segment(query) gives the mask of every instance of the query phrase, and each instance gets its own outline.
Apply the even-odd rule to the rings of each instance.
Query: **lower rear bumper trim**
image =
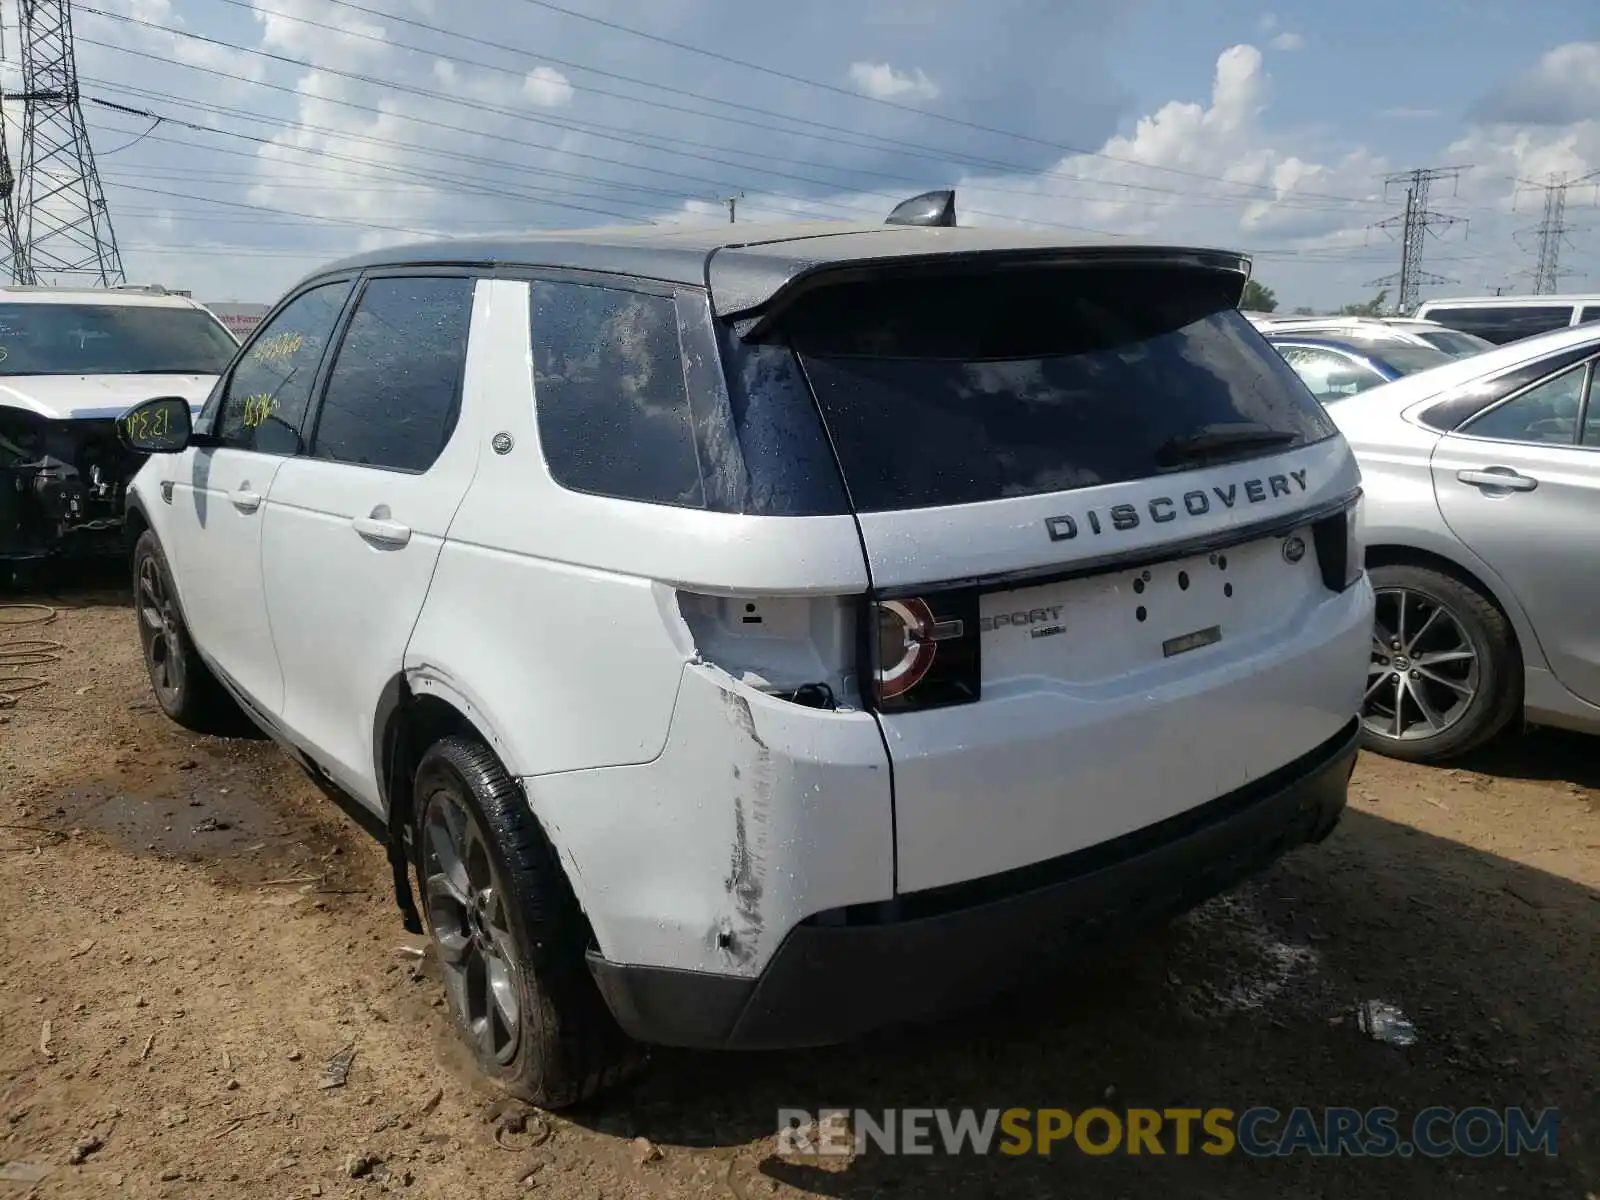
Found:
[[[978,1003],[1022,981],[1030,974],[1116,935],[1146,930],[1230,888],[1299,845],[1322,841],[1341,816],[1358,749],[1359,723],[1353,720],[1336,737],[1265,779],[1147,829],[1015,872],[898,898],[887,921],[847,910],[794,927],[757,979],[613,963],[591,953],[588,964],[612,1012],[626,1032],[640,1041],[685,1047],[768,1049],[833,1044],[896,1022],[927,1019]]]

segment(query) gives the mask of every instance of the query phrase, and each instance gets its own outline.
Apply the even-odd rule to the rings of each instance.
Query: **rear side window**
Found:
[[[530,285],[535,405],[543,453],[555,480],[568,490],[678,506],[704,507],[704,494],[689,407],[674,300],[668,296],[571,283],[535,281]]]
[[[793,516],[847,513],[848,505],[826,433],[792,352],[782,346],[744,346],[715,324],[705,293],[687,289],[673,296],[561,281],[531,283],[531,329],[537,422],[545,458],[556,482],[567,489],[608,497],[750,515]]]
[[[1569,326],[1574,312],[1570,305],[1506,306],[1430,308],[1426,314],[1426,318],[1464,332],[1475,334],[1497,344],[1502,344]]]
[[[1584,307],[1579,314],[1578,324],[1583,324],[1600,321],[1600,305],[1595,304],[1591,304]]]
[[[1118,266],[960,274],[846,282],[822,288],[799,301],[781,324],[809,378],[833,442],[852,501],[862,512],[966,504],[1150,477],[1189,465],[1172,462],[1172,447],[1222,426],[1248,425],[1283,433],[1274,454],[1333,435],[1332,422],[1285,362],[1233,307],[1230,283],[1214,273],[1171,267]],[[1240,458],[1264,453],[1259,446],[1234,452]]]
[[[442,451],[456,423],[472,308],[473,280],[465,277],[379,278],[368,281],[361,294],[329,376],[315,430],[313,456],[353,464],[416,472],[427,471]]]
[[[1578,364],[1492,409],[1465,425],[1461,432],[1476,437],[1531,443],[1573,444],[1577,439],[1578,422],[1588,381],[1588,365]]]

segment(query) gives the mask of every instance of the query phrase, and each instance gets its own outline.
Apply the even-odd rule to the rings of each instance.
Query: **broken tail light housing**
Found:
[[[865,632],[871,700],[878,711],[893,712],[928,709],[976,701],[981,696],[981,663],[977,592],[961,590],[918,596],[875,600],[869,607]]]
[[[1331,591],[1342,592],[1358,583],[1364,572],[1364,496],[1359,492],[1346,508],[1316,522],[1313,526],[1313,538],[1324,583]]]

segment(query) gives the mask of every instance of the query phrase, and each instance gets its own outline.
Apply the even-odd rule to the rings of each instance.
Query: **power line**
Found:
[[[1569,189],[1600,177],[1600,169],[1574,179],[1568,179],[1564,173],[1551,173],[1544,185],[1517,178],[1518,192],[1523,187],[1545,192],[1543,218],[1537,229],[1520,231],[1518,236],[1537,235],[1536,265],[1533,271],[1533,294],[1548,294],[1558,291],[1560,277],[1574,273],[1560,268],[1561,249],[1570,242],[1567,236],[1571,228],[1565,221],[1567,193]],[[1596,184],[1597,195],[1600,195],[1600,184]]]
[[[1267,184],[1251,184],[1201,172],[1155,164],[1064,144],[959,118],[797,75],[679,41],[558,5],[547,0],[522,0],[534,6],[701,56],[861,101],[980,132],[1015,139],[1065,153],[1193,178],[1276,193],[1276,186]],[[1303,192],[1299,195],[1350,203],[1372,203],[1367,201],[1321,193]]]
[[[365,159],[322,149],[279,142],[272,138],[166,117],[166,123],[183,129],[236,138],[281,151],[308,154],[395,174],[427,184],[449,183],[453,189],[636,221],[643,219],[636,214],[541,198],[541,192],[557,196],[572,194],[545,185],[514,193],[485,186],[481,181],[403,166],[374,159]],[[278,125],[281,129],[296,129],[339,137],[345,140],[399,148],[415,153],[468,162],[485,167],[506,167],[503,161],[368,135],[344,133],[331,128],[291,122],[277,122],[275,118],[216,105],[203,104],[185,99],[121,85],[99,84],[127,94],[161,98],[168,103],[205,112]],[[195,143],[153,135],[150,140],[188,146]],[[589,178],[556,171],[542,171],[538,174],[581,179]],[[609,197],[610,203],[635,204],[639,202]],[[104,104],[102,97],[86,96],[91,104]],[[256,154],[240,154],[259,164],[262,160]],[[209,152],[236,153],[212,147]],[[269,184],[273,181],[258,178],[257,183]],[[683,193],[662,193],[676,197]]]
[[[515,47],[363,5],[352,0],[324,0],[330,4],[442,36],[503,51],[526,55],[573,70],[806,126],[806,130],[792,129],[706,110],[666,104],[658,100],[583,85],[585,92],[660,109],[853,148],[894,153],[946,166],[952,164],[1012,174],[1038,175],[1035,167],[863,132],[852,134],[879,144],[847,140],[835,125],[605,70],[532,50]],[[221,0],[227,4],[340,34],[426,55],[460,65],[524,78],[526,70],[443,53],[439,49],[398,42],[384,35],[349,29],[295,14],[260,8],[253,0]],[[1184,189],[1078,176],[1061,176],[1061,181],[1187,197],[1193,194]],[[862,168],[849,168],[850,172],[924,186],[927,179]],[[1036,197],[1061,194],[968,183],[967,188]],[[826,169],[840,168],[787,156],[741,151],[749,156]],[[714,144],[653,134],[664,141],[710,149],[724,149]],[[1262,202],[1256,197],[1216,197],[1231,207]],[[1298,204],[1280,196],[1276,201],[1287,207],[1327,210],[1330,204]],[[1373,205],[1376,201],[1331,197],[1340,209],[1353,204]],[[1216,181],[1232,187],[1261,188],[1266,187],[1218,177]],[[571,120],[571,127],[607,130],[613,127]],[[1090,201],[1098,198],[1067,194],[1067,198]]]
[[[1366,286],[1384,287],[1398,283],[1398,294],[1395,307],[1397,313],[1409,313],[1416,308],[1422,284],[1451,282],[1444,277],[1423,271],[1422,262],[1425,239],[1435,229],[1463,223],[1465,219],[1429,210],[1428,201],[1431,183],[1444,179],[1457,180],[1461,171],[1471,167],[1421,168],[1385,176],[1385,188],[1402,183],[1406,185],[1406,203],[1401,214],[1376,223],[1373,228],[1389,230],[1397,227],[1401,229],[1402,258],[1399,272],[1369,282]]]
[[[429,89],[387,82],[376,78],[334,68],[322,68],[310,62],[184,33],[199,40],[247,54],[257,55],[305,69],[351,79],[391,91],[398,91],[522,121],[551,126],[567,132],[578,131],[572,125],[509,108],[463,99]],[[543,143],[500,136],[500,142],[667,177],[673,177],[717,188],[730,186],[727,181],[647,165]],[[401,113],[332,96],[318,97],[321,102],[373,113],[459,134],[481,136],[482,132],[416,115]],[[599,134],[607,139],[662,153],[672,153],[746,170],[749,164],[655,146],[637,139],[608,134]],[[253,86],[299,95],[296,89],[259,80],[253,80],[239,74],[193,64],[184,64],[187,68]],[[300,128],[327,133],[341,138],[360,137],[343,131],[293,122],[283,122],[257,113],[251,118],[289,128]],[[763,189],[771,195],[857,214],[868,210],[835,202],[789,197],[771,189]],[[85,43],[167,63],[161,56],[81,37]],[[844,190],[844,184],[787,174],[788,178],[835,190]],[[370,140],[413,149],[423,149],[415,144],[367,136]],[[428,150],[443,157],[456,157],[455,152]],[[764,174],[785,174],[764,169]],[[282,145],[266,138],[261,141]],[[601,182],[588,176],[590,182]]]
[[[223,48],[396,91],[572,132],[594,132],[594,136],[664,154],[693,158],[746,171],[751,170],[749,163],[661,146],[615,133],[599,132],[604,126],[583,130],[584,123],[537,116],[516,109],[469,100],[417,86],[392,83],[377,78],[249,47],[86,7],[89,12],[135,23]],[[499,137],[501,142],[685,180],[718,188],[730,187],[729,182],[528,140]],[[411,114],[401,113],[326,95],[319,101],[477,137],[483,132]],[[762,189],[767,195],[815,208],[831,209],[855,216],[867,213],[877,217],[879,211],[837,201],[794,196],[771,188]],[[968,207],[969,214],[1033,225],[1110,236],[1123,236],[1114,231],[1035,218],[1023,219]],[[187,68],[245,84],[300,96],[296,89],[197,64],[182,64]],[[753,168],[761,174],[773,175],[835,191],[852,190],[844,183],[765,168]],[[83,37],[86,44],[165,62],[160,56]],[[360,136],[322,127],[319,131],[341,137]],[[285,127],[319,130],[303,123],[281,122]],[[271,122],[275,119],[253,113],[254,119]],[[417,148],[414,143],[391,142],[398,146]],[[428,151],[448,155],[452,152]]]
[[[929,181],[925,176],[912,176],[865,168],[845,168],[789,156],[733,151],[717,144],[629,129],[626,136],[614,126],[571,118],[532,114],[526,111],[472,100],[422,87],[392,82],[230,42],[125,14],[114,13],[86,6],[85,12],[236,52],[422,97],[571,132],[583,132],[602,139],[661,153],[690,158],[747,171],[751,169],[748,161],[731,161],[727,158],[696,152],[702,150],[742,154],[746,160],[751,157],[767,158],[791,166],[804,166],[829,171],[872,176],[924,188]],[[408,50],[461,65],[524,77],[526,71],[441,53],[435,48],[411,45],[359,30],[350,30],[311,19],[272,10],[256,10],[269,12],[284,19],[338,33],[343,36],[372,41],[396,49]],[[945,164],[952,161],[991,170],[1035,174],[1034,169],[1018,164],[979,159],[953,152],[948,153],[910,143],[897,143],[912,148],[899,152]],[[800,132],[709,112],[591,88],[586,90],[659,109],[682,112],[694,116],[730,121],[796,137]],[[1113,180],[1100,180],[1079,176],[1062,176],[1060,181],[1146,192],[1173,197],[1187,197],[1188,193],[1180,189]],[[841,180],[827,180],[782,169],[756,168],[765,174],[833,191],[864,192],[860,187]],[[439,35],[460,37],[476,42],[481,40],[438,27],[385,13],[345,0],[329,0],[363,12],[419,27]],[[1038,199],[1047,199],[1064,194],[992,185],[976,184],[973,188],[1001,193],[1010,192]],[[250,85],[267,87],[296,94],[295,90],[185,62],[183,67],[208,73],[225,75]],[[772,112],[726,101],[621,76],[639,84],[762,113]],[[1262,202],[1262,198],[1213,196],[1220,206],[1237,207]],[[833,129],[834,136],[807,134],[816,140],[844,145],[854,149],[883,149],[841,140]],[[159,56],[90,39],[82,39],[90,44],[165,61]],[[1089,227],[1034,219],[1033,223],[1085,232],[1109,233]],[[975,216],[1007,220],[1015,219],[1006,214],[990,212],[968,206],[965,210]],[[387,116],[423,124],[436,124],[427,119],[380,109]],[[592,159],[596,156],[565,149],[523,142],[543,149]],[[1351,204],[1370,205],[1373,201],[1339,197],[1323,197],[1336,201],[1341,208]],[[1121,202],[1106,198],[1077,194],[1062,197],[1097,203]],[[1328,204],[1312,205],[1279,198],[1284,207],[1326,209]],[[1217,178],[1217,182],[1233,186],[1260,188],[1267,187]],[[801,200],[773,189],[763,189],[774,197]],[[596,70],[558,59],[548,59],[581,70]],[[345,104],[350,103],[333,97],[321,97],[326,103]],[[821,124],[773,113],[787,120]],[[832,207],[848,209],[852,206],[832,203]],[[639,169],[650,169],[637,164],[621,163]],[[228,3],[245,4],[245,0],[224,0]],[[816,200],[803,200],[807,203],[830,203]],[[618,162],[614,159],[599,158],[604,162]],[[876,194],[889,195],[880,188]],[[682,172],[664,172],[681,176]]]

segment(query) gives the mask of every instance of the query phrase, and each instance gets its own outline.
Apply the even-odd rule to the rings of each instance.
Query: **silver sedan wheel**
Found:
[[[1370,665],[1362,718],[1366,729],[1379,738],[1396,741],[1412,741],[1435,737],[1458,724],[1479,691],[1480,661],[1462,622],[1445,606],[1427,594],[1406,588],[1381,588],[1376,591],[1377,603]]]
[[[507,1065],[517,1056],[521,1030],[516,944],[507,919],[507,894],[488,850],[487,834],[466,806],[448,790],[440,789],[427,798],[423,826],[423,878],[429,922],[444,972],[447,995],[456,1015],[484,1059]]]

